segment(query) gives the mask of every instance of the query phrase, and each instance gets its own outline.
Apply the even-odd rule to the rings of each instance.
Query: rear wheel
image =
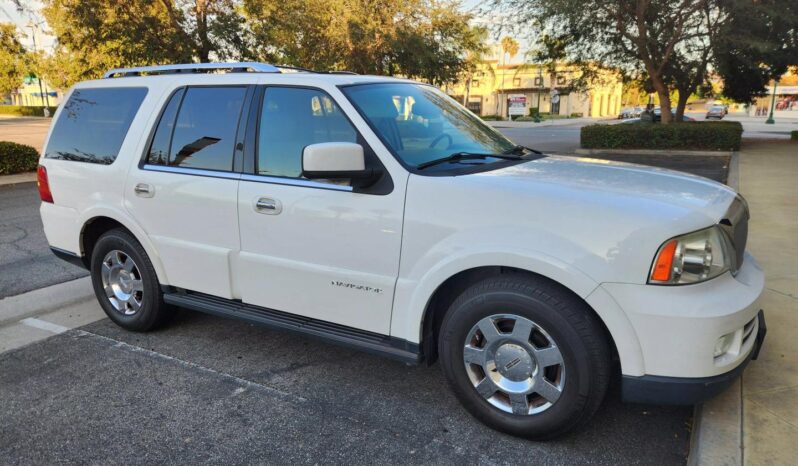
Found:
[[[103,234],[95,244],[91,260],[91,273],[94,290],[97,298],[108,317],[123,328],[135,331],[145,331],[150,330],[164,323],[172,313],[172,309],[163,300],[163,294],[151,261],[138,241],[126,231],[121,229],[113,229]]]
[[[586,304],[563,288],[543,278],[520,275],[504,275],[487,279],[470,287],[452,304],[443,321],[439,341],[439,352],[444,373],[458,398],[469,412],[484,423],[500,431],[527,438],[542,439],[555,437],[585,424],[599,407],[606,391],[610,369],[609,349],[599,321]]]

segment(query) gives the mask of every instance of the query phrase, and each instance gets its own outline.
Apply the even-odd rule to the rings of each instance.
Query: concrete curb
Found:
[[[581,148],[576,150],[576,154],[581,155],[661,155],[684,156],[724,156],[729,157],[734,155],[735,151],[704,151],[682,150],[661,150],[639,149],[585,149]]]
[[[733,189],[739,192],[739,151],[732,152],[727,178],[727,185]]]
[[[94,295],[90,276],[50,286],[0,300],[0,326],[15,322],[25,318],[53,311],[58,309],[93,297]]]
[[[729,466],[738,466],[743,464],[742,411],[742,382],[739,378],[734,384],[717,397],[701,405],[695,405],[693,427],[687,463],[688,466],[720,465]]]
[[[742,408],[742,378],[740,378],[721,395],[703,404],[696,405],[694,410],[692,431],[687,466],[719,465],[738,466],[743,465]],[[736,191],[739,191],[740,172],[739,167],[740,154],[736,150],[731,156],[728,174],[727,185]]]
[[[12,185],[37,181],[37,174],[34,172],[27,173],[23,173],[10,175],[0,175],[0,186],[8,185]]]

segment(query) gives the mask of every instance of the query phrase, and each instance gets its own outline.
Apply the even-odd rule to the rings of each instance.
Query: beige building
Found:
[[[529,64],[501,64],[496,60],[487,60],[470,79],[445,88],[447,93],[464,104],[475,113],[482,116],[497,115],[508,118],[511,98],[515,107],[524,106],[524,115],[529,115],[532,108],[539,107],[541,113],[552,113],[565,116],[575,114],[593,117],[617,116],[621,109],[623,85],[620,79],[607,73],[601,84],[596,84],[585,91],[578,91],[571,89],[573,79],[579,72],[562,65],[553,76],[545,67]]]
[[[42,80],[40,89],[39,82],[36,78],[26,77],[20,87],[8,95],[4,98],[6,104],[20,106],[26,106],[41,107],[48,103],[50,107],[55,107],[59,105],[62,97],[62,93],[59,89],[54,89],[44,80]]]

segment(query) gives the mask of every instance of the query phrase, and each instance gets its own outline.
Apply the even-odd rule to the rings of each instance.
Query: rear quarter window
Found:
[[[75,89],[63,107],[55,124],[45,152],[45,158],[110,165],[115,160],[132,122],[147,92],[147,88],[136,87],[134,88],[111,88]]]

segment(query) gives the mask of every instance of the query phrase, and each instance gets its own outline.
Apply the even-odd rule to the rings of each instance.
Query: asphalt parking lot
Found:
[[[0,457],[8,464],[78,463],[124,464],[209,462],[231,464],[273,463],[464,464],[683,464],[687,454],[691,408],[620,404],[618,385],[613,385],[603,406],[586,430],[549,442],[529,442],[492,431],[468,415],[450,393],[438,367],[413,367],[292,335],[183,310],[168,328],[149,334],[125,332],[106,319],[0,355]]]
[[[59,259],[50,252],[43,230],[39,209],[40,202],[37,188],[35,182],[11,185],[0,185],[0,299],[87,275],[86,271]]]

